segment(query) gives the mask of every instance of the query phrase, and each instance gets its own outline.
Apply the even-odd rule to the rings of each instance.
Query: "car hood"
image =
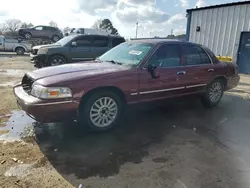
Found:
[[[37,50],[41,48],[50,48],[61,47],[61,45],[55,44],[50,44],[46,45],[41,45],[35,46],[31,49],[36,50],[37,48]]]
[[[94,61],[90,62],[87,62],[68,64],[57,66],[44,68],[36,70],[35,71],[26,73],[28,76],[35,80],[41,79],[42,78],[53,77],[55,76],[65,78],[72,77],[70,78],[77,77],[81,77],[92,76],[114,72],[124,71],[130,69],[131,67],[129,66],[113,64],[108,62],[99,62]]]

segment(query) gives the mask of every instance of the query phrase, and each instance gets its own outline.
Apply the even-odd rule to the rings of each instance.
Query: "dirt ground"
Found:
[[[111,188],[139,187],[190,188],[250,188],[250,141],[249,137],[250,129],[250,76],[242,75],[239,86],[225,94],[219,106],[212,109],[205,109],[195,97],[188,97],[177,100],[171,100],[164,102],[139,105],[129,107],[126,111],[121,124],[114,130],[103,133],[84,133],[76,123],[64,125],[58,124],[48,125],[33,123],[35,137],[29,137],[21,141],[8,141],[2,140],[0,144],[0,187],[7,188],[60,187],[85,187],[93,188],[98,187]],[[5,85],[0,87],[1,96],[0,101],[1,105],[0,114],[9,114],[10,110],[17,109],[11,87]],[[2,61],[0,56],[0,70],[12,69],[33,70],[32,66],[28,62],[28,57],[17,57]],[[8,82],[21,80],[21,73],[14,75],[1,75],[1,84]],[[0,136],[3,134],[5,123],[10,116],[1,117]],[[16,121],[19,126],[23,115]]]

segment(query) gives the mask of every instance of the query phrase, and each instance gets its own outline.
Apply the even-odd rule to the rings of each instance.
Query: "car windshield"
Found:
[[[126,42],[124,43],[123,43],[110,50],[98,58],[101,61],[105,61],[116,62],[120,64],[125,64],[135,66],[139,64],[141,60],[142,60],[152,47],[154,45],[147,43],[136,43]]]
[[[63,38],[55,43],[56,44],[63,46],[72,40],[75,36],[67,36]]]

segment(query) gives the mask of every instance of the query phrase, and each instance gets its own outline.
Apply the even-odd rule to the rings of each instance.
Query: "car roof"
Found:
[[[107,37],[120,38],[124,38],[124,37],[117,35],[109,35],[95,34],[75,34],[75,36],[102,36]]]
[[[196,44],[191,42],[178,40],[172,39],[134,39],[136,40],[131,40],[127,42],[138,43],[144,43],[157,44],[168,43],[172,43],[187,44],[191,44],[198,45]]]

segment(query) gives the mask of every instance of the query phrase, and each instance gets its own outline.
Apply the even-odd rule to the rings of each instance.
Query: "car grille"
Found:
[[[26,93],[30,94],[32,87],[33,82],[34,84],[34,80],[29,77],[26,75],[25,75],[22,80],[22,86],[25,92],[28,92]]]
[[[38,51],[38,49],[32,49],[32,52],[30,52],[34,55],[36,55]]]

